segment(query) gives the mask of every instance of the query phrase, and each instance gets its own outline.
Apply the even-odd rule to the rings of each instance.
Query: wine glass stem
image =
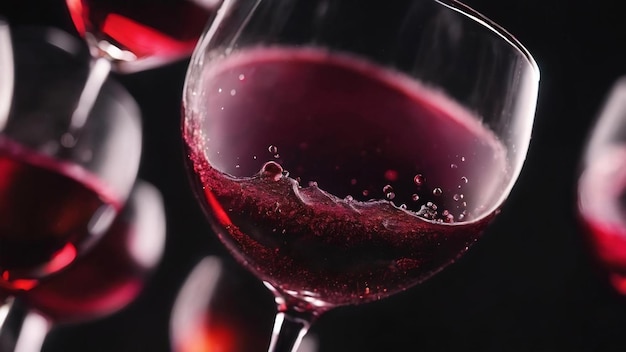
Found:
[[[280,311],[276,314],[272,336],[268,352],[296,352],[302,340],[302,339],[317,316],[312,312],[300,312],[290,308]]]
[[[77,138],[80,131],[84,126],[94,106],[102,88],[112,69],[112,64],[110,60],[104,57],[100,57],[93,59],[91,66],[90,71],[85,84],[71,118],[69,132],[72,137]]]
[[[31,311],[17,298],[12,298],[0,307],[0,352],[40,352],[42,348],[45,338],[50,330],[51,326],[50,321],[35,311]]]

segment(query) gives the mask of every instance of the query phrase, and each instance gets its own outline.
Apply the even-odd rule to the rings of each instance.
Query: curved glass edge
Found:
[[[447,7],[480,23],[489,29],[511,45],[516,48],[519,53],[526,58],[535,75],[535,78],[538,82],[540,78],[540,71],[537,62],[527,48],[514,36],[504,28],[487,17],[483,15],[469,6],[456,0],[433,0],[442,5]]]

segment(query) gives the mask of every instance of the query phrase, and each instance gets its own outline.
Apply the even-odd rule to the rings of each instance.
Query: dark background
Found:
[[[462,259],[429,281],[395,297],[359,307],[340,308],[323,316],[310,332],[319,338],[319,352],[336,351],[626,351],[626,298],[615,293],[595,270],[585,250],[583,238],[575,217],[575,185],[579,158],[585,138],[611,84],[626,71],[626,26],[619,1],[602,0],[587,2],[552,0],[503,1],[499,0],[466,0],[468,4],[500,24],[518,38],[535,57],[541,70],[540,94],[533,139],[522,175],[502,213],[480,242]],[[164,262],[140,298],[124,311],[100,321],[56,328],[47,339],[44,351],[169,351],[169,316],[176,292],[194,263],[206,254],[226,254],[211,233],[189,188],[183,162],[179,132],[180,100],[186,62],[141,73],[114,77],[124,84],[141,106],[143,113],[145,140],[141,177],[159,187],[164,195],[168,217],[168,242]],[[13,24],[50,24],[75,34],[62,0],[1,0],[0,11]],[[241,297],[241,301],[257,300],[265,307],[270,297]]]

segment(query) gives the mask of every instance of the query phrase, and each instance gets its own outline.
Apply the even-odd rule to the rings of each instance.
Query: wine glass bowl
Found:
[[[41,281],[39,285],[19,296],[25,304],[56,323],[73,323],[87,321],[108,316],[124,308],[138,297],[150,276],[159,264],[164,251],[166,237],[164,205],[160,192],[152,185],[139,179],[135,185],[128,201],[111,226],[91,251],[78,259],[64,270]]]
[[[0,308],[0,336],[2,351],[40,351],[49,332],[57,327],[85,323],[108,317],[122,310],[138,299],[161,260],[166,238],[163,200],[159,191],[152,185],[139,179],[121,213],[117,215],[113,223],[92,250],[83,255],[62,271],[44,279],[35,287],[27,291],[21,291],[10,297],[6,297],[6,292],[0,291],[4,304]]]
[[[270,294],[260,282],[253,276],[227,258],[215,256],[206,256],[197,262],[186,277],[176,296],[172,310],[170,321],[171,352],[205,352],[212,351],[235,352],[262,352],[269,341],[275,307],[271,301],[267,299]],[[307,336],[297,352],[313,352],[317,350],[317,341],[313,336]]]
[[[582,157],[578,182],[577,206],[578,214],[585,231],[585,237],[595,260],[603,275],[607,276],[612,286],[622,294],[626,294],[626,220],[624,204],[624,193],[626,189],[626,168],[624,162],[626,158],[626,80],[622,78],[615,82],[603,106],[587,139]]]
[[[185,0],[163,1],[139,0],[65,0],[72,19],[79,34],[84,37],[94,57],[101,57],[111,61],[116,71],[128,73],[163,65],[189,56],[206,24],[215,14],[222,0]]]
[[[141,125],[137,106],[124,89],[109,79],[95,98],[95,103],[81,121],[75,121],[73,112],[89,72],[88,57],[79,42],[66,33],[51,28],[17,27],[12,30],[12,47],[15,79],[8,116],[0,134],[0,285],[5,289],[30,289],[39,279],[66,267],[82,252],[87,250],[106,230],[128,197],[138,172],[141,150]]]
[[[499,211],[519,175],[529,146],[538,89],[539,72],[533,57],[514,37],[486,18],[456,1],[398,1],[388,4],[341,1],[264,0],[260,1],[226,1],[193,54],[185,83],[182,127],[194,186],[214,231],[234,256],[263,281],[275,295],[279,311],[277,327],[285,320],[298,321],[306,331],[309,321],[332,307],[378,300],[418,284],[454,261],[476,241]],[[269,350],[290,350],[277,334]]]

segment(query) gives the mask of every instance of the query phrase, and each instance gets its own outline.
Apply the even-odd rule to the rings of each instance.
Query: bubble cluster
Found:
[[[393,200],[394,199],[396,195],[395,195],[393,187],[391,185],[387,185],[383,187],[383,194],[384,194],[386,199],[391,200]]]
[[[430,202],[425,203],[427,204],[422,205],[419,211],[415,214],[426,219],[433,220],[437,217],[437,207],[434,203]]]

